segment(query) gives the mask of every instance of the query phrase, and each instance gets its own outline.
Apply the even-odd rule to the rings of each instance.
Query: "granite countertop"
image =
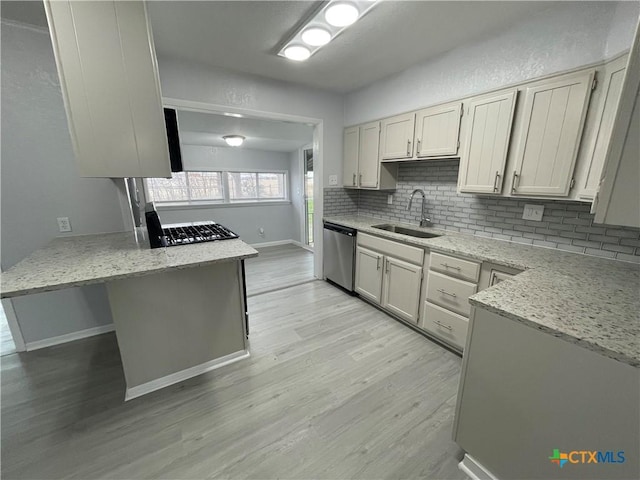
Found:
[[[239,239],[226,240],[189,245],[154,249],[150,249],[147,237],[140,230],[136,232],[121,232],[96,235],[61,237],[54,240],[43,248],[38,250],[3,273],[0,278],[0,298],[6,298],[116,280],[124,278],[164,272],[169,270],[203,266],[221,262],[235,261],[257,256],[257,251]]]
[[[416,238],[372,228],[373,225],[388,223],[384,220],[357,216],[324,217],[327,221],[350,227],[365,232],[419,246],[435,251],[453,254],[523,270],[524,272],[470,297],[470,303],[596,352],[640,369],[640,265],[544,248],[524,245],[430,228],[409,227],[443,235],[432,239]]]

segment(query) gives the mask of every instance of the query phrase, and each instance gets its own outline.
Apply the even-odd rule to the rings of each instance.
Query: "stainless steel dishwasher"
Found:
[[[324,221],[323,238],[323,260],[324,278],[342,287],[350,292],[354,291],[355,263],[356,230],[351,228],[345,227]]]

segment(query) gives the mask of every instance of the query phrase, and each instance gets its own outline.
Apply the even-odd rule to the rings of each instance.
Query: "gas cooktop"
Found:
[[[214,222],[195,222],[184,224],[175,224],[163,226],[162,231],[166,246],[175,246],[214,241],[239,238],[238,235],[227,228]]]

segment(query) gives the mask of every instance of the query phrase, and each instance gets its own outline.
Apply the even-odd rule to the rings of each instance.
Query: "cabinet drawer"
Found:
[[[468,319],[426,301],[424,304],[423,315],[421,325],[423,329],[452,345],[462,350],[465,345],[468,325]]]
[[[432,270],[441,272],[473,282],[477,282],[478,280],[480,269],[480,264],[475,262],[461,259],[442,254],[432,252],[431,255],[430,269]]]
[[[447,276],[436,272],[430,271],[428,275],[427,284],[427,300],[459,314],[468,317],[470,313],[470,306],[468,300],[469,296],[477,292],[477,285],[472,283]]]
[[[422,265],[424,254],[424,250],[411,246],[359,232],[357,235],[357,242],[358,246],[364,247],[417,265]]]

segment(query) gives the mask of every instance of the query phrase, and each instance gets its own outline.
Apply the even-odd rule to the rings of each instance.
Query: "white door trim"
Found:
[[[26,351],[26,347],[24,339],[18,321],[13,304],[11,299],[2,299],[2,307],[4,311],[10,331],[12,335],[15,346],[16,351],[21,352]]]

